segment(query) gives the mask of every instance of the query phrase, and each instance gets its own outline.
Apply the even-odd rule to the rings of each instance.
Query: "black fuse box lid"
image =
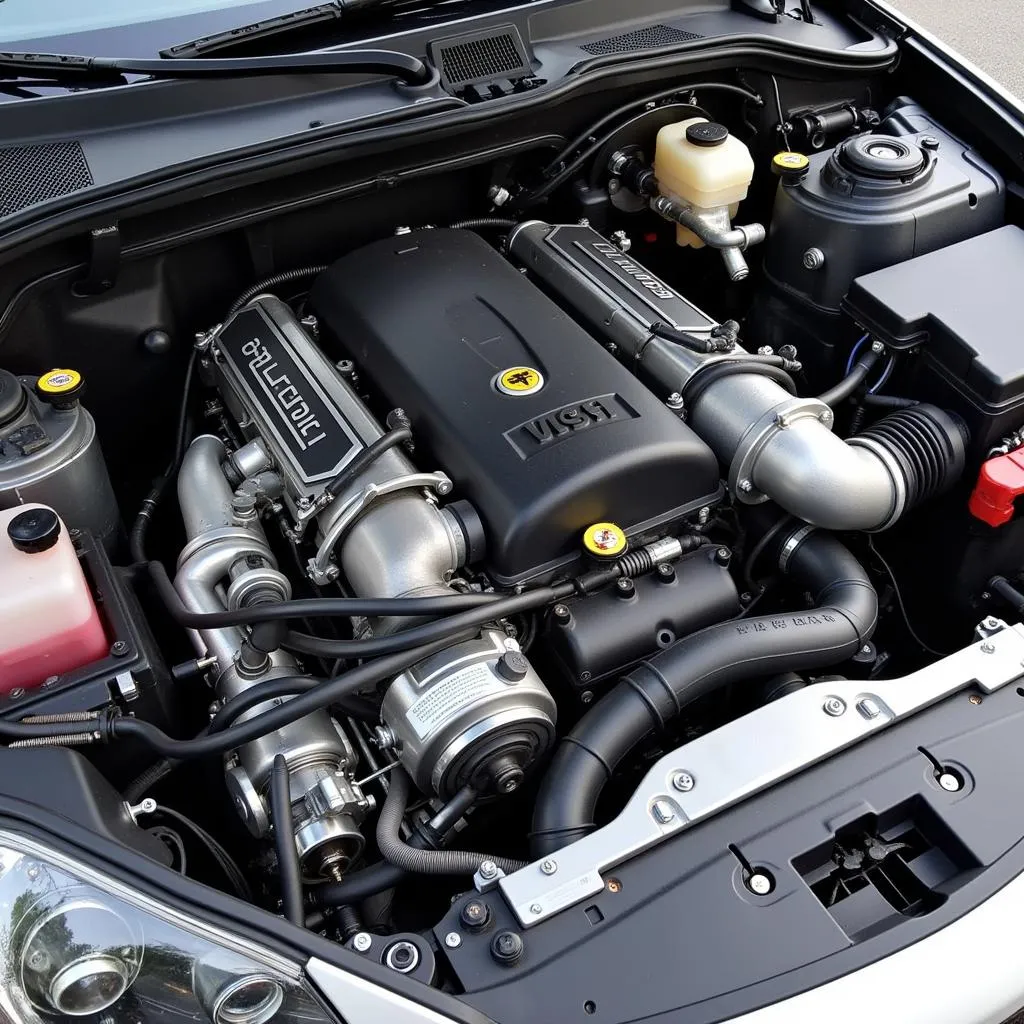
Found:
[[[928,357],[980,401],[991,406],[1004,405],[1024,397],[1024,323],[1021,316],[1024,285],[1024,229],[1009,225],[856,279],[842,306],[864,329],[896,350],[922,345]]]

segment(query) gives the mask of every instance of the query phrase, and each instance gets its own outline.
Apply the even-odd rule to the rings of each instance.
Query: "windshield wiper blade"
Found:
[[[232,58],[170,59],[165,58],[151,59],[92,57],[64,54],[41,54],[14,52],[0,52],[0,79],[51,76],[57,75],[66,80],[83,79],[123,81],[123,75],[138,75],[161,79],[238,77],[311,73],[374,73],[394,76],[411,85],[428,85],[433,79],[433,71],[422,59],[397,51],[365,49],[329,51]]]
[[[325,3],[275,16],[264,20],[224,31],[173,46],[160,51],[163,58],[177,59],[201,56],[208,53],[225,50],[296,30],[306,30],[316,25],[341,19],[355,13],[370,11],[383,11],[395,5],[399,0],[331,0]]]

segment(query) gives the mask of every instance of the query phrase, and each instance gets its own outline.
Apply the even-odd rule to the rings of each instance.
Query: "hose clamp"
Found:
[[[779,571],[786,572],[790,559],[809,534],[815,531],[816,527],[810,524],[805,525],[791,533],[782,546],[778,560]]]
[[[860,448],[869,452],[876,457],[888,474],[892,483],[893,504],[889,515],[879,524],[866,531],[871,533],[883,531],[896,523],[906,509],[908,493],[905,472],[893,453],[873,438],[864,436],[860,437],[855,436],[848,441],[849,446]]]

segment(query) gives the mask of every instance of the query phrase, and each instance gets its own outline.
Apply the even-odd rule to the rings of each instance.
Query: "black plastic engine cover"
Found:
[[[374,243],[339,260],[316,280],[311,297],[325,344],[339,343],[392,405],[402,407],[410,417],[417,442],[454,478],[458,495],[472,500],[487,528],[488,565],[501,582],[520,581],[554,569],[578,552],[581,530],[598,521],[616,522],[633,535],[667,523],[720,498],[720,473],[714,454],[696,435],[574,321],[479,237],[467,230],[422,230]]]

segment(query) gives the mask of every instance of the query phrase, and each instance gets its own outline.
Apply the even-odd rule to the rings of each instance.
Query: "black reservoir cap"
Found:
[[[61,526],[59,518],[53,510],[43,507],[27,509],[10,520],[7,527],[8,536],[16,550],[27,553],[37,553],[47,550],[55,545],[60,535]]]
[[[11,371],[0,369],[0,426],[3,426],[16,418],[23,410],[26,400],[26,393],[19,380]]]
[[[693,123],[687,126],[685,135],[688,142],[701,147],[715,147],[723,144],[728,137],[729,133],[727,128],[719,123],[707,121]]]

